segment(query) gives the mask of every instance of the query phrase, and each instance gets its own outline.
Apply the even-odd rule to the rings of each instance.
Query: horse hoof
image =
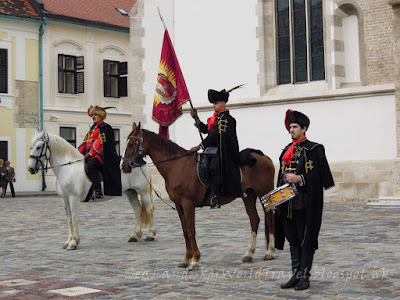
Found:
[[[70,250],[76,250],[77,246],[69,246],[65,249]]]
[[[252,257],[250,256],[245,256],[242,261],[245,263],[251,262],[252,261]]]
[[[70,243],[65,243],[62,248],[64,249],[68,249],[67,248],[69,244]]]
[[[188,263],[187,263],[182,262],[178,264],[178,267],[181,268],[187,268],[188,267]]]
[[[268,254],[264,256],[263,260],[265,261],[274,259],[274,256],[269,254]]]
[[[155,240],[154,237],[146,237],[145,241],[154,241]]]
[[[127,241],[130,242],[136,242],[139,240],[136,238],[132,237]]]
[[[194,270],[198,270],[199,268],[199,264],[197,262],[193,263],[193,261],[188,269],[190,271]]]

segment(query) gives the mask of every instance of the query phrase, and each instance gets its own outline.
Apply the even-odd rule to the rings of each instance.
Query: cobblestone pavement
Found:
[[[250,237],[250,226],[241,199],[216,210],[205,208],[197,211],[197,240],[202,255],[199,270],[189,272],[177,267],[185,252],[185,245],[177,213],[155,198],[155,213],[157,232],[156,240],[151,242],[140,241],[136,243],[127,242],[133,231],[134,217],[131,207],[125,197],[97,203],[80,203],[80,228],[81,242],[77,250],[69,251],[62,249],[68,230],[62,202],[57,196],[7,198],[0,200],[0,298],[11,299],[227,299],[400,299],[400,244],[399,209],[369,208],[363,203],[351,203],[335,202],[326,203],[320,238],[320,248],[315,255],[310,289],[303,291],[283,290],[278,286],[289,278],[290,263],[288,249],[277,252],[275,260],[262,261],[265,251],[264,226],[261,222],[256,254],[251,264],[242,262]]]

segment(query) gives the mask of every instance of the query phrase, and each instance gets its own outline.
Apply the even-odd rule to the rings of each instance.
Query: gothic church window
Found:
[[[324,44],[322,0],[276,0],[277,52],[277,64],[278,84],[285,84],[307,82],[325,79]]]

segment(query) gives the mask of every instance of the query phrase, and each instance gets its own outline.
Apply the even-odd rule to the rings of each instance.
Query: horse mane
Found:
[[[51,151],[62,153],[71,157],[71,159],[76,159],[76,160],[84,158],[83,157],[83,155],[75,148],[68,142],[63,138],[59,136],[49,133],[48,132],[49,140],[49,144]]]
[[[150,138],[155,144],[160,146],[161,147],[166,151],[171,154],[181,154],[188,151],[170,140],[163,137],[151,131],[144,129],[142,129],[143,135],[146,135],[146,137]]]

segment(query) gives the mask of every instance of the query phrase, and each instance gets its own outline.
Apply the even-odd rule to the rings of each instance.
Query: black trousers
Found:
[[[222,197],[222,185],[221,166],[221,162],[219,154],[217,152],[217,154],[210,157],[210,172],[212,184],[212,189],[214,193],[217,197]]]
[[[305,209],[300,210],[293,210],[293,219],[283,218],[283,227],[285,235],[290,245],[291,251],[296,251],[296,248],[300,253],[300,271],[310,272],[312,265],[314,251],[309,245],[309,243],[304,243],[305,237],[306,222],[305,217]],[[292,263],[293,266],[293,260]]]
[[[11,190],[12,197],[15,197],[15,192],[14,188],[13,183],[11,180],[10,182],[8,182],[5,188],[5,193],[6,193],[8,185],[10,186],[10,190]]]
[[[103,167],[103,166],[96,157],[92,159],[88,160],[85,165],[86,171],[86,173],[92,182],[94,191],[99,192],[101,192],[101,180],[100,173]]]

